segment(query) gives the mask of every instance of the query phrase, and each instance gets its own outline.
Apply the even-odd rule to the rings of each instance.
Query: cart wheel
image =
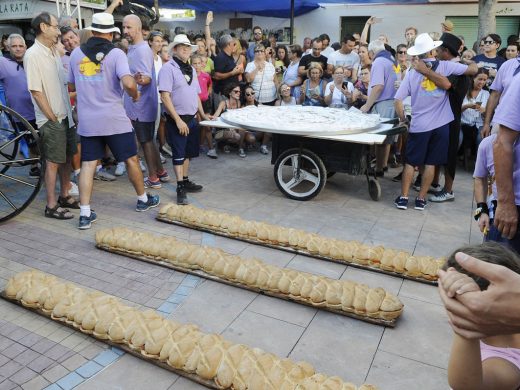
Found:
[[[369,194],[372,200],[376,201],[380,200],[381,196],[381,187],[378,181],[372,177],[371,176],[368,180],[368,188]]]
[[[321,159],[314,153],[306,149],[293,148],[287,150],[280,154],[276,161],[274,168],[274,177],[276,184],[281,192],[290,199],[305,201],[313,198],[322,190],[326,183],[326,169]]]
[[[327,174],[327,179],[328,179],[335,175],[337,173],[335,172],[328,171]]]
[[[39,192],[43,179],[43,167],[40,168],[40,175],[36,177],[30,177],[29,172],[32,166],[40,162],[40,147],[38,134],[26,120],[13,110],[0,105],[0,223],[16,216],[28,206]]]

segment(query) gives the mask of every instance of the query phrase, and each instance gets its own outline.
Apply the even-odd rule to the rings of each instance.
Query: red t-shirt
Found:
[[[212,80],[209,74],[205,72],[201,72],[198,76],[197,75],[199,83],[201,92],[199,94],[200,101],[203,102],[207,101],[209,96],[208,91],[212,84]]]

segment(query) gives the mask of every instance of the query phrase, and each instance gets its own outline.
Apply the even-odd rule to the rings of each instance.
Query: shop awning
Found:
[[[198,11],[212,11],[216,13],[225,12],[237,12],[269,17],[288,18],[291,16],[291,0],[159,0],[160,8],[169,8],[192,9]],[[327,4],[413,4],[428,3],[428,0],[391,0],[387,1],[383,0],[327,0],[323,1],[307,0],[294,0],[294,15],[297,16],[307,13],[320,7],[320,5],[327,6]],[[151,0],[133,0],[136,2],[151,6],[153,1]]]

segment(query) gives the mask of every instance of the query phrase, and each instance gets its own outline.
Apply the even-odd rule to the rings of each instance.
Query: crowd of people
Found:
[[[369,42],[370,27],[381,19],[370,17],[361,33],[346,34],[341,41],[333,44],[327,34],[304,39],[302,45],[281,45],[258,26],[252,28],[252,43],[225,33],[216,39],[211,34],[212,12],[207,15],[204,34],[189,36],[179,33],[172,39],[159,31],[152,31],[135,15],[124,16],[121,32],[111,14],[123,1],[117,0],[104,12],[95,14],[90,26],[80,31],[75,20],[41,13],[31,21],[36,38],[29,50],[23,37],[17,34],[2,38],[0,77],[8,103],[40,132],[45,164],[46,205],[44,215],[49,218],[73,219],[72,209],[80,209],[79,229],[89,229],[98,216],[90,207],[94,179],[112,181],[126,172],[137,196],[136,211],[142,212],[159,205],[160,197],[145,190],[159,188],[171,179],[164,165],[170,157],[177,186],[177,204],[188,204],[187,193],[202,191],[202,187],[189,178],[190,161],[204,150],[209,158],[218,158],[219,149],[228,152],[235,148],[242,159],[257,146],[260,153],[269,154],[270,134],[199,126],[199,121],[215,119],[225,111],[252,105],[284,106],[297,104],[343,108],[355,107],[365,113],[376,113],[385,118],[396,118],[408,131],[398,137],[392,136],[374,150],[373,176],[383,177],[388,168],[402,166],[402,172],[392,180],[401,181],[401,192],[394,202],[398,209],[407,209],[411,187],[418,191],[413,208],[424,210],[428,194],[431,202],[452,201],[456,167],[461,154],[465,163],[476,155],[474,178],[476,208],[475,217],[486,241],[500,242],[465,248],[451,256],[440,276],[439,290],[450,317],[455,336],[449,368],[449,379],[452,389],[516,388],[520,387],[520,310],[512,310],[519,295],[520,243],[518,220],[520,209],[520,109],[520,64],[518,36],[509,37],[503,48],[500,36],[491,32],[468,49],[463,37],[454,35],[452,21],[442,22],[439,32],[419,34],[417,27],[405,27],[402,42],[393,47],[384,33]],[[35,163],[28,175],[39,178],[41,170]],[[114,164],[115,176],[105,168]],[[444,184],[439,182],[443,170]]]
[[[73,18],[57,18],[44,12],[31,23],[36,35],[35,43],[27,50],[23,37],[14,33],[2,42],[9,49],[0,62],[0,80],[5,87],[8,103],[34,125],[42,135],[46,165],[45,180],[48,188],[46,216],[61,219],[73,218],[69,209],[80,208],[80,221],[92,215],[90,208],[91,178],[111,181],[127,173],[138,195],[138,209],[155,206],[159,198],[145,193],[145,189],[158,189],[171,179],[164,165],[169,157],[173,161],[179,205],[188,203],[186,192],[202,191],[202,187],[188,178],[190,160],[204,151],[211,159],[235,149],[242,158],[257,147],[261,154],[269,154],[270,134],[237,130],[221,130],[197,124],[202,120],[215,119],[224,112],[249,105],[299,105],[356,108],[366,113],[375,113],[384,118],[396,118],[409,130],[402,135],[389,137],[375,148],[372,175],[382,178],[390,167],[402,167],[402,171],[392,179],[402,183],[401,193],[395,200],[396,208],[407,209],[410,188],[417,190],[414,209],[424,210],[428,199],[433,202],[453,201],[455,197],[453,189],[457,162],[461,159],[469,166],[468,160],[475,156],[479,175],[492,174],[492,169],[482,163],[486,142],[478,149],[482,139],[498,131],[498,122],[492,118],[518,62],[518,37],[509,37],[506,47],[500,50],[501,38],[498,34],[489,33],[468,50],[463,37],[452,34],[454,24],[448,20],[442,23],[438,32],[420,34],[416,27],[405,27],[402,41],[393,48],[383,33],[368,43],[371,25],[382,21],[375,17],[368,18],[362,33],[346,34],[340,42],[333,43],[325,33],[313,39],[305,38],[302,45],[280,45],[273,34],[266,35],[259,25],[252,29],[251,43],[225,33],[216,38],[212,33],[213,13],[208,12],[203,33],[193,35],[177,34],[173,39],[157,30],[151,31],[135,14],[123,18],[122,31],[115,26],[112,14],[122,2],[117,0],[103,13],[94,15],[96,22],[81,31]],[[482,206],[495,193],[479,191],[477,197],[480,208],[491,215],[492,203]],[[61,181],[59,197],[53,193],[58,176]],[[123,141],[98,137],[127,135]],[[40,167],[33,166],[30,174],[37,178]],[[114,175],[107,170],[110,164],[115,165]],[[114,104],[114,109],[106,109],[108,100]],[[444,174],[444,184],[440,184],[441,170]],[[483,229],[493,230],[482,221]],[[79,202],[72,197],[80,194]]]

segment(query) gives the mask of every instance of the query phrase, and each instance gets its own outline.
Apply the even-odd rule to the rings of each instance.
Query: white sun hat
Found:
[[[174,48],[178,45],[181,44],[186,45],[191,47],[192,52],[194,52],[198,50],[198,45],[192,45],[187,36],[188,35],[182,34],[177,34],[174,38],[173,42],[172,43],[172,48]]]
[[[114,25],[114,20],[113,15],[109,13],[104,12],[102,13],[95,13],[92,18],[91,26],[85,28],[85,30],[89,30],[98,32],[103,33],[107,33],[116,32],[120,33],[120,29]]]
[[[422,33],[415,38],[414,46],[410,47],[407,51],[408,55],[416,56],[427,53],[443,44],[443,41],[434,41],[428,33]]]

